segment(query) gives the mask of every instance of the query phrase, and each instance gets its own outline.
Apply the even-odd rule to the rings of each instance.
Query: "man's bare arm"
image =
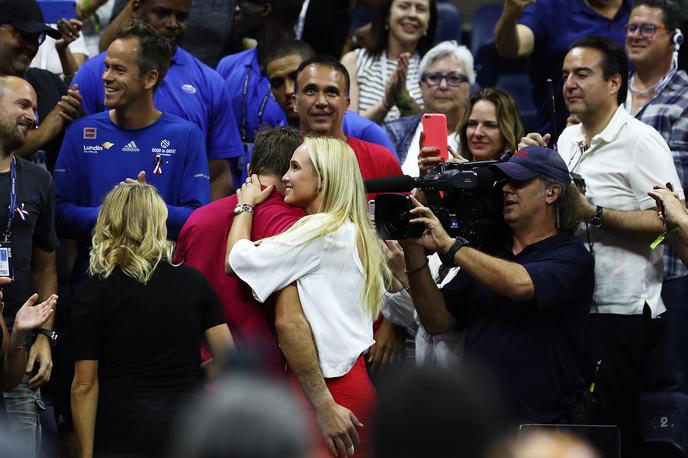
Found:
[[[523,9],[529,4],[534,2],[534,0],[505,0],[504,8],[500,17],[495,27],[495,43],[498,53],[503,57],[512,59],[525,57],[531,54],[534,48],[534,34],[530,28],[521,24],[517,24],[517,21],[523,13]]]
[[[359,446],[359,438],[355,426],[362,426],[351,411],[337,404],[326,385],[320,368],[316,349],[310,326],[303,312],[296,286],[291,285],[276,293],[275,325],[279,344],[290,368],[296,376],[307,397],[316,410],[319,427],[332,453],[340,458],[346,456]]]

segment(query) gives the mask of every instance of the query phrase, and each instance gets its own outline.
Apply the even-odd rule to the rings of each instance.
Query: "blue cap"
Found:
[[[555,151],[546,147],[536,146],[529,146],[516,151],[508,161],[492,165],[497,168],[508,177],[514,180],[521,181],[526,181],[539,176],[543,176],[551,179],[561,184],[568,185],[572,179],[567,166],[559,154]]]

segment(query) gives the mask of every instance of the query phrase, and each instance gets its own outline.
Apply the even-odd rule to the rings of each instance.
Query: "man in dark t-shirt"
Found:
[[[14,277],[13,283],[4,288],[4,317],[11,329],[15,314],[26,298],[38,291],[39,300],[44,300],[57,291],[57,279],[54,252],[58,245],[54,223],[54,189],[51,176],[44,168],[14,156],[13,151],[22,146],[26,140],[27,133],[35,124],[36,95],[30,84],[17,77],[0,77],[0,209],[9,209],[0,212],[0,275]],[[18,441],[36,454],[40,446],[40,426],[38,421],[39,407],[41,403],[39,387],[49,380],[52,367],[51,354],[52,317],[37,336],[28,353],[27,373],[18,387],[12,393],[3,393],[11,427]]]
[[[469,242],[461,237],[451,238],[429,208],[419,206],[412,210],[414,221],[426,225],[426,231],[422,238],[404,241],[406,266],[412,296],[422,323],[430,334],[439,334],[458,327],[466,328],[464,351],[466,360],[480,365],[493,377],[504,397],[514,420],[539,423],[558,423],[567,421],[578,391],[584,388],[584,322],[590,307],[594,285],[592,256],[572,233],[577,224],[569,187],[571,179],[566,165],[556,152],[542,147],[527,147],[516,152],[510,160],[496,165],[496,172],[505,177],[503,188],[504,218],[513,233],[506,244],[482,251],[471,247]],[[437,251],[444,265],[461,267],[459,274],[439,291],[429,272],[425,250]]]

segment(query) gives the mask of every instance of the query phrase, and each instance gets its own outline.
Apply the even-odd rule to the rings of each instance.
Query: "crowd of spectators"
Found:
[[[482,67],[467,46],[438,39],[438,0],[78,0],[73,16],[46,23],[40,0],[0,0],[0,210],[0,404],[0,456],[34,458],[149,457],[464,456],[482,458],[582,456],[659,457],[650,444],[641,400],[646,392],[675,393],[676,409],[688,409],[688,217],[684,189],[688,189],[688,78],[679,61],[686,7],[674,0],[504,0],[494,31],[494,45],[501,61],[527,58],[538,124],[527,133],[515,92],[477,85]],[[372,22],[347,39],[354,7],[373,10]],[[598,425],[601,436],[585,438],[565,425]],[[393,212],[395,240],[381,238],[383,220]]]

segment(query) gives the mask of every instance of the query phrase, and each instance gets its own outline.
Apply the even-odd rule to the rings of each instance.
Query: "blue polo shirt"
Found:
[[[568,113],[562,94],[562,67],[565,56],[570,46],[577,40],[588,35],[599,35],[609,37],[624,50],[625,44],[625,35],[623,27],[628,21],[631,9],[630,0],[625,0],[614,18],[610,20],[600,15],[586,5],[583,0],[540,0],[527,6],[518,22],[530,28],[534,34],[535,46],[531,56],[530,75],[534,87],[533,96],[537,111],[538,132],[551,132],[551,100],[546,79],[551,78],[553,82],[556,104],[558,132],[563,130]]]
[[[466,330],[464,354],[467,361],[478,364],[488,371],[502,391],[516,420],[540,423],[561,423],[575,400],[577,390],[585,388],[584,324],[591,306],[594,287],[594,260],[581,241],[571,233],[561,233],[525,247],[518,255],[514,255],[510,247],[491,250],[491,255],[523,265],[535,285],[535,299],[523,303],[497,294],[462,271],[442,289],[446,307]]]
[[[224,57],[218,64],[217,71],[225,81],[225,86],[230,95],[233,114],[243,142],[253,143],[257,131],[266,126],[273,127],[280,125],[285,118],[284,113],[273,98],[268,79],[262,72],[258,61],[257,50],[254,48]]]
[[[210,198],[210,189],[207,160],[201,132],[194,124],[168,113],[163,113],[155,123],[140,129],[122,129],[112,122],[107,111],[76,120],[68,127],[57,161],[54,173],[56,193],[56,220],[59,233],[69,238],[88,239],[95,224],[99,206],[107,193],[116,185],[127,178],[135,178],[140,171],[146,171],[146,181],[155,186],[168,207],[168,231],[171,238],[175,237],[193,210],[209,202]]]
[[[168,71],[156,92],[154,102],[156,108],[165,113],[173,114],[196,124],[204,135],[208,160],[229,158],[243,155],[243,149],[232,111],[227,109],[229,98],[221,77],[212,69],[181,48],[177,46]],[[104,90],[102,78],[106,51],[87,60],[80,68],[71,83],[79,84],[79,89],[83,97],[83,107],[86,114],[100,113],[104,110]]]

